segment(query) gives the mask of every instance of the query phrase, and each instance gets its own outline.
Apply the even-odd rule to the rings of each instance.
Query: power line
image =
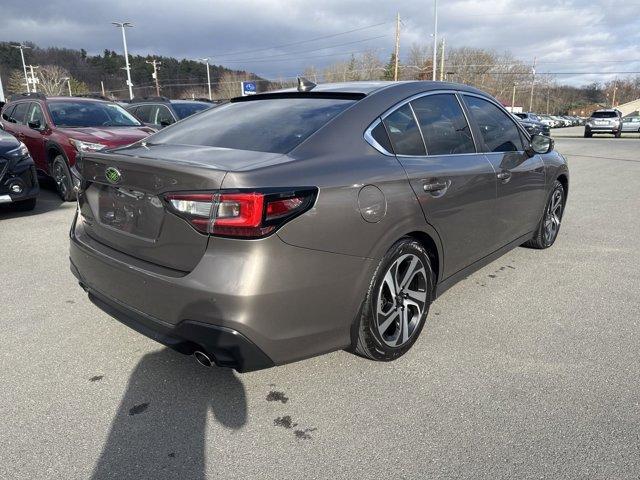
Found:
[[[376,27],[390,23],[388,22],[382,22],[380,23],[361,27],[333,34],[321,36],[305,40],[263,48],[232,52],[226,52],[214,55],[215,58],[232,55],[239,55],[247,53],[252,53],[271,50],[308,43],[329,38],[333,38],[339,36]]]

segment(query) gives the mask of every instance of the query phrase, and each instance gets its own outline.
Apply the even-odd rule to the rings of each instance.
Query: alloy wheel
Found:
[[[544,238],[546,243],[549,244],[553,243],[558,233],[560,226],[562,216],[563,194],[560,189],[556,189],[553,193],[546,210],[544,224]]]
[[[53,177],[61,197],[65,198],[67,194],[68,188],[66,175],[63,165],[59,162],[55,162],[53,169]]]
[[[413,254],[405,254],[396,259],[387,270],[378,292],[376,322],[379,335],[386,344],[392,347],[400,347],[408,342],[419,324],[427,303],[427,270],[419,257]]]

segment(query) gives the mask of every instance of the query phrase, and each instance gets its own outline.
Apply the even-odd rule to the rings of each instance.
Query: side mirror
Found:
[[[40,120],[35,120],[33,121],[29,121],[28,123],[28,127],[35,130],[40,130],[41,128],[41,124]]]
[[[535,154],[544,154],[548,153],[552,151],[554,147],[554,140],[546,135],[536,134],[531,137],[530,150]]]

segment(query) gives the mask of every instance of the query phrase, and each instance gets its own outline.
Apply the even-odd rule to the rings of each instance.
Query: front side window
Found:
[[[439,155],[475,153],[475,147],[470,129],[459,103],[454,94],[437,94],[421,97],[411,102],[426,144],[427,155]]]
[[[128,112],[118,105],[113,103],[84,101],[62,100],[48,101],[48,106],[52,121],[59,127],[118,127],[141,126],[140,122]]]
[[[162,130],[148,138],[148,144],[175,144],[216,147],[275,153],[288,153],[316,131],[354,103],[353,99],[310,97],[300,97],[284,98],[280,97],[233,102],[208,110],[194,117],[190,117],[170,128]]]
[[[28,101],[17,104],[17,105],[11,115],[11,121],[18,124],[25,124],[25,118],[29,105]]]
[[[157,106],[156,120],[154,123],[158,125],[169,125],[175,123],[173,116],[170,111],[166,106],[162,105]]]
[[[491,102],[475,96],[464,95],[465,101],[473,118],[478,126],[488,152],[497,152],[520,151],[524,149],[519,130],[515,124],[508,115]]]
[[[409,104],[405,104],[384,118],[383,121],[389,135],[394,151],[397,155],[422,156],[426,155],[425,145],[419,128]]]
[[[12,121],[12,114],[15,109],[15,104],[13,105],[8,105],[4,110],[2,114],[2,119],[3,119],[7,121]]]

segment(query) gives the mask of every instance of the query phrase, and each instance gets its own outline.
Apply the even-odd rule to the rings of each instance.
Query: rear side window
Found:
[[[316,97],[308,98],[277,98],[232,102],[210,110],[165,129],[149,138],[148,143],[194,145],[276,153],[288,153],[312,134],[355,102],[355,100]]]
[[[393,152],[393,148],[390,141],[389,137],[386,131],[385,127],[381,121],[376,127],[371,130],[371,135],[376,142],[381,146],[388,152],[391,153]]]
[[[509,116],[492,103],[486,100],[476,97],[465,95],[464,97],[469,109],[471,115],[477,124],[488,151],[493,152],[519,151],[524,149],[523,144],[519,130]]]
[[[155,110],[154,105],[142,105],[137,108],[135,115],[141,122],[146,123],[153,123],[152,119],[152,115]]]
[[[411,102],[425,141],[428,155],[443,155],[452,154],[475,153],[475,147],[470,129],[459,103],[453,94],[438,94],[425,96]]]
[[[383,121],[389,135],[395,154],[399,155],[420,156],[426,155],[425,147],[420,130],[414,116],[409,104],[405,104],[383,119]]]

